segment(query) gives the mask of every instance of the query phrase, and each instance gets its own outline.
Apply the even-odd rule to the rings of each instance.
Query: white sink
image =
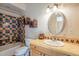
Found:
[[[57,47],[64,46],[64,43],[62,41],[54,40],[45,40],[44,43],[48,45],[55,46]]]

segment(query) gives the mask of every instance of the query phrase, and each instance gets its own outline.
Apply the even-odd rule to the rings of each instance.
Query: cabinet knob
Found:
[[[63,54],[66,56],[70,56],[72,55]]]
[[[66,56],[70,56],[72,55],[68,55]]]
[[[33,47],[36,48],[36,46]]]

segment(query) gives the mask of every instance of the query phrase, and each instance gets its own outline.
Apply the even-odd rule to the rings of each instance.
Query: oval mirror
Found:
[[[64,27],[64,18],[65,20],[63,13],[61,12],[57,12],[59,13],[55,13],[51,14],[51,15],[48,22],[48,26],[49,32],[51,32],[53,34],[58,34],[62,32]]]

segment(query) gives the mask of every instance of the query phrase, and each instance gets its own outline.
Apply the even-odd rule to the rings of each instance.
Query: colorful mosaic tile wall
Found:
[[[18,20],[17,22],[16,17],[11,16],[0,13],[0,46],[11,43],[18,41],[17,38],[18,40],[18,29],[17,31],[18,27]]]
[[[17,18],[18,24],[18,40],[21,42],[25,43],[24,38],[25,40],[25,20],[24,16]]]

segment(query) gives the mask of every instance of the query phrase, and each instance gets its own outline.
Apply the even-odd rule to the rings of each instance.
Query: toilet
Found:
[[[25,42],[25,46],[19,48],[15,50],[15,51],[14,55],[17,56],[29,56],[29,52],[30,48],[29,50],[30,46],[30,39],[27,39],[26,37]]]

